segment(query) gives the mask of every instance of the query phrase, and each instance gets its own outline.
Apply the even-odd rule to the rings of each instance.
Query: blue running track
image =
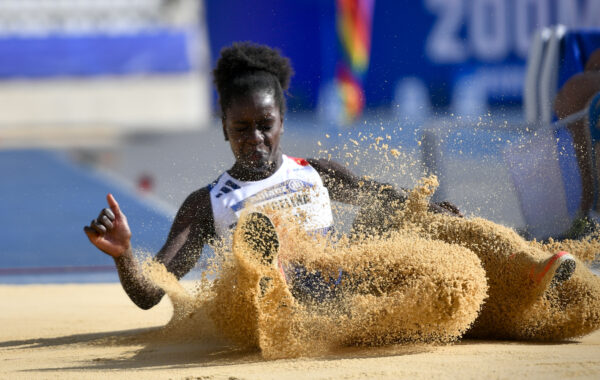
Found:
[[[0,155],[0,283],[93,282],[118,281],[112,259],[92,246],[83,232],[83,226],[96,217],[102,208],[107,207],[105,199],[107,193],[113,193],[127,217],[133,234],[132,243],[134,247],[154,254],[161,247],[170,228],[172,217],[168,212],[162,211],[134,192],[91,169],[87,170],[72,163],[60,152],[41,150],[1,150]]]

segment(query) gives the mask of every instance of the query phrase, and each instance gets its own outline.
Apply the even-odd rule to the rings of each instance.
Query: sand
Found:
[[[172,313],[171,305],[166,298],[153,310],[143,311],[132,304],[118,284],[0,286],[0,295],[3,305],[0,321],[0,378],[21,379],[38,378],[85,379],[102,378],[218,379],[256,379],[397,378],[401,377],[424,378],[508,378],[517,376],[531,378],[598,378],[600,374],[600,331],[573,341],[554,343],[528,343],[512,341],[463,340],[452,345],[393,345],[388,347],[348,348],[317,358],[264,360],[256,349],[242,350],[229,346],[197,341],[144,343],[132,338],[130,344],[123,337],[144,335],[159,328],[169,321]]]
[[[541,295],[527,292],[528,284],[512,273],[522,260],[545,256],[557,246],[526,242],[509,229],[475,217],[462,219],[427,213],[425,200],[436,180],[426,182],[412,193],[407,208],[411,215],[398,214],[392,218],[392,230],[382,236],[363,237],[357,241],[310,237],[291,226],[279,225],[280,258],[291,265],[298,261],[308,270],[318,269],[323,279],[332,278],[340,267],[353,275],[339,285],[340,293],[330,301],[300,300],[293,296],[282,272],[275,266],[265,266],[235,232],[232,252],[222,251],[216,280],[181,284],[159,264],[148,260],[144,266],[145,274],[169,295],[150,311],[142,311],[132,304],[118,284],[0,286],[0,296],[4,303],[0,341],[0,378],[121,378],[226,379],[403,378],[509,378],[514,376],[536,378],[598,378],[600,374],[600,281],[580,262],[573,278]]]
[[[4,303],[0,336],[0,378],[178,378],[182,379],[349,378],[509,378],[514,376],[536,378],[600,378],[600,279],[588,270],[585,263],[600,248],[600,241],[548,243],[527,242],[510,229],[476,217],[461,218],[428,212],[428,200],[438,184],[434,177],[424,179],[410,194],[406,205],[387,213],[375,212],[361,215],[366,226],[384,226],[373,234],[357,225],[350,236],[309,237],[294,221],[267,212],[276,225],[280,244],[278,265],[267,266],[236,229],[231,250],[217,248],[215,280],[181,284],[160,264],[147,260],[143,266],[146,277],[168,293],[161,303],[150,311],[139,310],[126,296],[119,284],[0,286],[0,296]],[[525,273],[563,245],[580,259],[572,279],[541,293]],[[298,292],[294,267],[318,275],[323,292],[313,299],[315,292]],[[347,275],[333,286],[340,269]]]

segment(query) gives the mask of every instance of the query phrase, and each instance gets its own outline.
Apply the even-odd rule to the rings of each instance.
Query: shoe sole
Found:
[[[246,215],[241,222],[242,233],[242,237],[247,246],[255,253],[255,257],[264,265],[272,265],[276,260],[279,248],[279,241],[277,232],[273,223],[266,215],[258,212],[253,212]]]
[[[251,255],[252,259],[267,267],[278,267],[284,279],[286,278],[282,268],[279,264],[278,259],[279,241],[276,229],[269,217],[259,212],[251,212],[246,215],[239,221],[238,228],[241,228],[240,235],[246,246],[252,251]],[[261,278],[259,282],[260,296],[263,297],[272,286],[273,278],[266,276]]]
[[[569,258],[562,261],[557,269],[553,278],[549,286],[555,286],[563,282],[568,280],[573,274],[576,268],[576,263],[574,259]]]

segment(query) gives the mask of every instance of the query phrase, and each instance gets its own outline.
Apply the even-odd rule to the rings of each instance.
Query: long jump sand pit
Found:
[[[407,203],[408,214],[398,214],[398,228],[384,237],[366,237],[355,242],[308,235],[278,222],[280,241],[279,258],[291,265],[297,262],[308,271],[318,270],[322,279],[334,278],[340,269],[349,276],[336,288],[341,292],[330,300],[298,299],[276,266],[266,266],[251,258],[255,256],[236,229],[231,250],[217,254],[216,278],[181,284],[157,262],[145,261],[144,274],[168,294],[158,306],[148,311],[140,310],[129,300],[119,284],[91,284],[0,286],[3,305],[0,321],[0,378],[121,378],[200,379],[439,378],[600,378],[600,280],[580,261],[572,278],[538,295],[522,280],[519,257],[536,257],[567,248],[582,260],[599,249],[597,240],[543,244],[524,241],[511,230],[477,218],[460,218],[428,213],[425,198],[413,191]],[[497,340],[460,339],[464,335],[474,337],[493,337]],[[428,195],[435,187],[424,185],[422,194]]]
[[[256,349],[243,349],[213,341],[200,341],[192,338],[194,334],[190,331],[190,339],[175,342],[160,338],[150,339],[171,319],[172,309],[166,297],[158,306],[148,311],[139,310],[125,295],[119,284],[0,286],[0,295],[3,305],[0,315],[0,378],[133,378],[188,379],[248,379],[401,378],[513,378],[598,378],[600,374],[600,330],[579,339],[557,343],[532,343],[513,341],[464,340],[448,345],[426,345],[412,344],[362,348],[343,348],[315,358],[264,360]]]

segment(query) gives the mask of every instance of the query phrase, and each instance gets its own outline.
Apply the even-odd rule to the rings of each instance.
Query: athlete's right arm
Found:
[[[89,226],[83,228],[91,243],[114,259],[122,286],[133,302],[141,308],[148,309],[157,304],[165,293],[145,278],[138,262],[133,254],[130,243],[131,233],[125,216],[113,196],[109,194],[107,200],[110,208],[103,209],[97,219],[93,220]],[[173,223],[166,242],[154,259],[165,265],[168,271],[172,273],[179,279],[192,269],[201,253],[204,244],[214,237],[214,225],[210,203],[210,199],[207,189],[200,189],[189,196],[179,210]]]

